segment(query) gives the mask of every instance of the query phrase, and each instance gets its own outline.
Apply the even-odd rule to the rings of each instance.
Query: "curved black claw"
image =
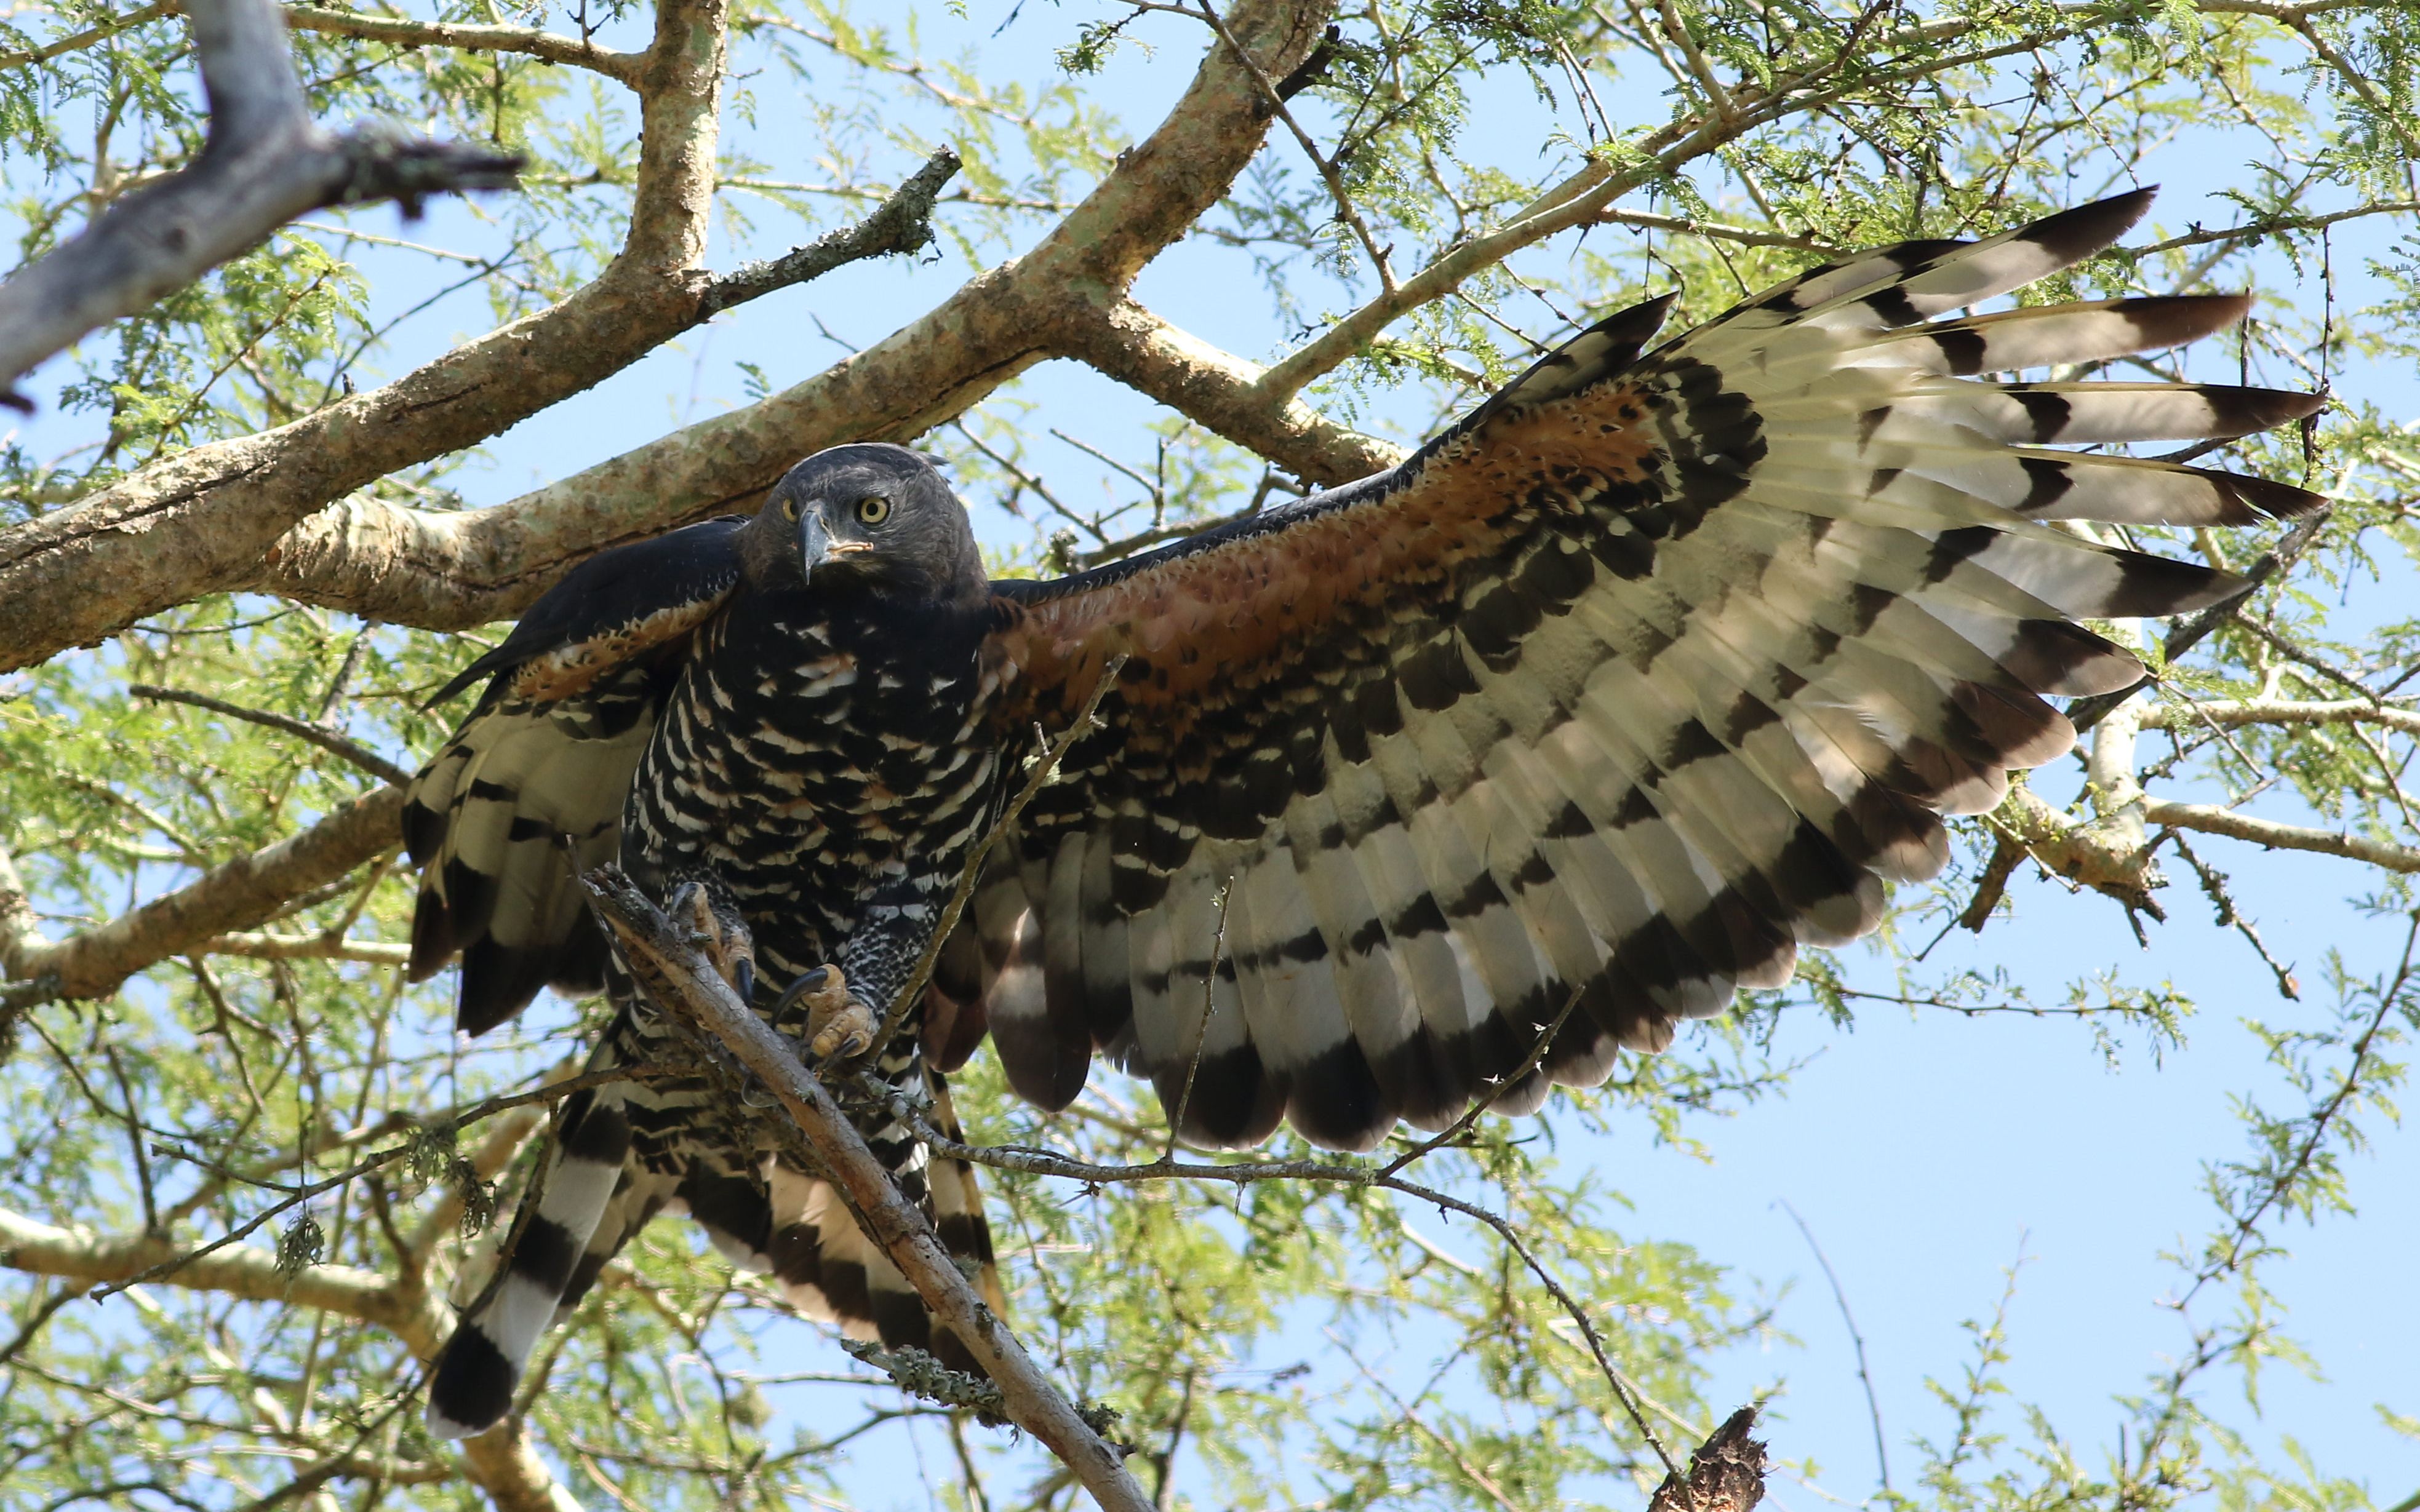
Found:
[[[795,1007],[800,999],[822,989],[830,978],[830,967],[820,966],[799,976],[787,985],[768,1010],[768,1016],[777,1026],[787,1011]]]
[[[734,965],[734,986],[742,1003],[752,1002],[755,984],[755,976],[752,961],[742,956]]]

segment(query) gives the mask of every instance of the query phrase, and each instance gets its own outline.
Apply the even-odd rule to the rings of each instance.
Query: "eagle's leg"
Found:
[[[699,948],[745,1004],[752,998],[755,976],[753,938],[726,886],[709,873],[679,881],[666,900],[666,912],[675,924],[689,929],[691,943]]]
[[[878,1030],[880,1019],[850,991],[845,977],[837,965],[823,965],[802,975],[787,986],[769,1012],[776,1024],[801,1002],[809,1011],[803,1037],[808,1056],[817,1060],[851,1058],[863,1052]]]

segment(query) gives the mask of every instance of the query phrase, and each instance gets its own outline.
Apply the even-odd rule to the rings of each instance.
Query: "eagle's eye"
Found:
[[[882,524],[891,514],[892,506],[888,499],[877,494],[861,498],[855,506],[856,517],[861,523],[871,526]]]
[[[782,512],[784,519],[791,522],[796,522],[799,517],[799,503],[795,498],[783,500]]]

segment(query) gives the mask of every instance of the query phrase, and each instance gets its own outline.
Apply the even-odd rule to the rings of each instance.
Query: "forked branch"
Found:
[[[211,114],[205,150],[194,164],[116,202],[74,239],[0,285],[0,402],[28,407],[12,386],[26,371],[106,322],[141,310],[251,248],[295,216],[330,205],[396,199],[411,213],[430,194],[514,186],[521,155],[411,136],[376,126],[337,136],[311,120],[284,40],[285,23],[273,0],[188,0],[195,50]]]

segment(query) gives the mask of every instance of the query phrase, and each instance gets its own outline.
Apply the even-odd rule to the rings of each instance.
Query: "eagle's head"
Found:
[[[904,603],[949,606],[979,604],[988,594],[988,582],[966,509],[925,455],[888,443],[854,443],[821,451],[796,465],[772,489],[749,533],[744,551],[752,580],[764,587],[811,585],[819,590],[869,592]]]

